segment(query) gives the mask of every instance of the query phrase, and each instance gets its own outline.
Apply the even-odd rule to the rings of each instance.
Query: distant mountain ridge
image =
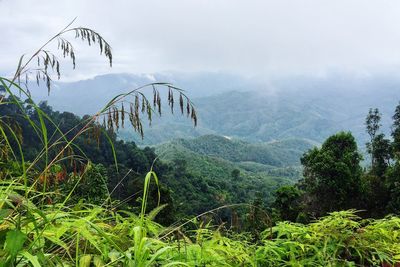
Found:
[[[139,144],[150,144],[161,143],[175,137],[185,138],[196,137],[207,134],[215,134],[240,139],[251,142],[267,142],[294,138],[309,140],[313,142],[321,143],[329,136],[339,131],[351,131],[358,141],[358,145],[362,148],[368,139],[365,129],[364,121],[369,109],[375,107],[379,108],[383,115],[382,120],[382,129],[385,134],[390,135],[391,120],[394,110],[400,99],[400,90],[394,91],[386,89],[386,91],[376,92],[372,90],[360,94],[356,92],[346,95],[342,92],[334,93],[330,91],[314,93],[307,91],[290,91],[271,94],[251,91],[247,92],[229,92],[207,97],[195,99],[199,120],[198,127],[194,129],[188,121],[179,116],[173,117],[167,114],[160,120],[156,119],[153,128],[146,128],[146,137],[143,141],[132,135],[126,135],[124,131],[121,132],[121,138],[135,141]]]
[[[97,76],[88,79],[71,82],[61,82],[55,81],[52,89],[50,95],[47,94],[47,89],[42,83],[41,88],[36,88],[36,82],[31,82],[30,86],[33,97],[38,101],[45,100],[49,102],[55,109],[63,111],[73,111],[78,115],[92,114],[98,111],[109,101],[115,96],[121,93],[125,93],[141,86],[155,82],[163,82],[170,83],[185,90],[191,98],[202,97],[232,90],[241,90],[251,84],[254,89],[255,83],[251,82],[246,79],[229,74],[223,73],[206,73],[192,74],[178,73],[133,74],[123,73],[117,74],[109,74]]]
[[[141,139],[130,131],[120,131],[120,139],[133,140],[140,145],[149,145],[162,143],[175,138],[185,138],[211,134],[227,136],[251,142],[266,142],[293,138],[309,140],[320,143],[329,136],[341,130],[352,131],[362,147],[367,139],[364,128],[364,121],[369,109],[377,107],[383,113],[382,128],[387,135],[390,131],[391,116],[400,99],[400,78],[395,75],[356,76],[341,74],[333,74],[322,78],[304,77],[290,77],[268,80],[253,80],[237,76],[220,73],[176,74],[145,74],[141,75],[125,74],[114,74],[99,76],[92,79],[70,83],[56,83],[49,97],[47,97],[47,90],[32,90],[36,99],[48,100],[50,105],[59,110],[69,110],[81,115],[98,111],[105,103],[118,93],[155,81],[166,81],[188,90],[188,94],[196,105],[199,120],[198,127],[194,128],[186,116],[172,116],[165,111],[162,119],[155,118],[152,127],[145,127],[145,140]]]

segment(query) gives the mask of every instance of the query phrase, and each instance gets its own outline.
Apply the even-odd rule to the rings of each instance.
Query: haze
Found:
[[[110,72],[150,73],[176,71],[183,72],[226,72],[248,76],[252,76],[323,75],[335,71],[365,74],[380,72],[396,72],[400,65],[400,1],[392,1],[339,0],[331,1],[312,0],[292,1],[287,0],[271,1],[235,1],[231,0],[183,1],[174,0],[164,1],[79,1],[75,0],[61,1],[40,0],[36,1],[18,1],[2,0],[0,4],[0,25],[2,25],[2,37],[0,43],[0,75],[9,75],[15,70],[20,54],[31,52],[77,16],[74,25],[91,27],[101,33],[112,44],[115,64],[111,70],[107,67],[105,59],[98,56],[98,51],[76,43],[78,70],[74,71],[68,65],[64,66],[64,79],[76,80]]]

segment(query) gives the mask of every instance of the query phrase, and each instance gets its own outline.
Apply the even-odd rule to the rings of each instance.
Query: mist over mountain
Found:
[[[194,99],[198,110],[199,118],[198,128],[194,129],[189,122],[180,116],[173,117],[168,115],[161,120],[155,122],[153,128],[146,129],[147,134],[143,141],[122,131],[123,138],[131,139],[144,144],[158,143],[168,140],[172,136],[185,138],[210,134],[215,134],[227,136],[253,142],[266,142],[291,138],[297,138],[309,140],[320,143],[329,136],[339,131],[352,131],[359,142],[361,148],[368,138],[365,132],[365,118],[370,108],[378,108],[382,114],[382,130],[386,135],[390,133],[391,120],[395,107],[400,99],[400,80],[393,76],[386,76],[352,78],[344,76],[337,76],[328,78],[314,79],[301,77],[285,80],[275,80],[264,87],[252,90],[250,85],[241,91],[231,91]]]
[[[172,74],[137,75],[131,74],[114,74],[98,76],[91,79],[67,83],[56,83],[49,97],[46,90],[31,89],[36,99],[47,100],[56,110],[68,110],[80,115],[95,113],[115,95],[152,82],[169,82],[187,91],[197,108],[199,120],[198,127],[194,128],[185,116],[177,115],[171,116],[166,108],[162,119],[155,118],[153,125],[145,128],[145,136],[144,141],[130,131],[124,130],[120,131],[120,138],[127,140],[133,140],[139,144],[157,144],[176,138],[194,137],[209,134],[223,135],[253,142],[266,142],[291,138],[297,138],[320,142],[330,135],[341,130],[352,131],[362,145],[366,140],[364,121],[369,109],[377,107],[383,115],[382,122],[382,129],[387,135],[390,131],[391,117],[395,107],[400,99],[400,79],[394,75],[357,75],[335,74],[319,77],[307,77],[303,76],[268,79],[264,78],[250,79],[223,73],[207,73],[187,74],[176,73]]]
[[[55,82],[49,96],[46,88],[41,84],[41,88],[37,88],[34,81],[30,87],[35,100],[46,100],[56,109],[63,111],[72,111],[79,115],[92,114],[96,112],[100,109],[117,94],[124,93],[147,84],[158,82],[170,83],[185,90],[188,95],[193,98],[208,96],[233,90],[244,90],[257,89],[258,87],[255,82],[235,75],[222,73],[199,73],[195,74],[175,73],[135,74],[120,73],[122,74],[111,74],[96,76],[90,79],[82,80],[71,82]],[[148,91],[151,93],[151,87]]]

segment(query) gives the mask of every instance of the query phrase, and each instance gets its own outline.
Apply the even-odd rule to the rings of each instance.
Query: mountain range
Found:
[[[138,75],[128,74],[112,74],[95,77],[91,79],[68,83],[56,83],[49,97],[46,90],[33,90],[35,99],[46,100],[56,109],[71,111],[77,114],[92,114],[97,111],[116,94],[156,81],[168,82],[185,89],[195,104],[198,116],[198,125],[195,129],[185,116],[176,115],[172,116],[165,111],[161,119],[155,118],[152,127],[145,127],[145,139],[141,138],[128,129],[120,131],[120,139],[133,140],[140,145],[152,145],[162,143],[175,138],[187,138],[210,134],[220,135],[252,142],[269,142],[288,139],[299,139],[320,143],[330,135],[342,130],[353,132],[361,147],[367,140],[364,123],[369,108],[379,108],[382,114],[382,131],[389,135],[392,114],[400,99],[400,79],[395,75],[359,75],[333,74],[321,77],[292,77],[269,79],[250,79],[228,74],[217,73],[180,74],[169,74]]]

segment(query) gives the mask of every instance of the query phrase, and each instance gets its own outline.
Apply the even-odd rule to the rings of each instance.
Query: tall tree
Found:
[[[368,152],[371,158],[371,170],[363,175],[363,186],[364,192],[363,196],[366,210],[369,216],[382,216],[384,212],[382,208],[386,206],[389,200],[389,193],[387,185],[387,179],[386,175],[389,167],[392,155],[391,150],[391,141],[385,138],[384,133],[378,133],[380,126],[381,115],[378,109],[370,109],[366,119],[366,131],[370,137],[370,141],[366,143]]]
[[[272,206],[278,211],[280,220],[296,221],[298,216],[301,211],[301,196],[304,193],[295,186],[289,185],[280,187],[280,188],[274,192],[275,200]]]
[[[400,158],[400,103],[399,103],[396,108],[393,117],[392,133],[393,141],[393,151],[396,158],[398,161]]]
[[[377,108],[373,109],[371,108],[366,118],[365,124],[366,126],[366,130],[368,134],[370,137],[370,141],[366,143],[368,153],[372,155],[374,154],[374,140],[379,129],[381,125],[380,122],[381,118],[381,114]],[[371,158],[371,166],[373,166],[375,160],[373,156]]]
[[[361,188],[361,178],[362,171],[360,164],[362,157],[358,150],[357,145],[354,138],[350,132],[340,132],[328,138],[323,144],[321,148],[315,148],[305,153],[301,160],[304,167],[304,183],[306,192],[310,197],[310,209],[317,217],[331,211],[355,207]]]
[[[394,162],[393,166],[389,170],[387,174],[387,185],[390,197],[387,207],[387,212],[393,213],[400,214],[400,102],[396,108],[394,114],[392,118],[393,119],[392,132],[391,134],[393,139],[392,146],[392,154]]]
[[[372,141],[372,145],[373,149],[371,152],[371,157],[373,160],[373,164],[371,169],[372,173],[382,178],[390,164],[391,156],[391,143],[389,139],[386,139],[384,134],[377,134]]]
[[[378,133],[380,126],[381,115],[378,109],[377,108],[373,109],[370,109],[365,122],[366,130],[370,137],[370,141],[366,143],[367,151],[371,157],[371,173],[378,176],[382,179],[390,163],[391,155],[391,143],[389,139],[386,139],[384,133]]]

